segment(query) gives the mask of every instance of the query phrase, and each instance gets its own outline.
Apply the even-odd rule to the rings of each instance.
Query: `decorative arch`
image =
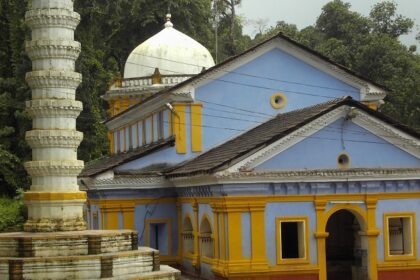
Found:
[[[189,214],[187,214],[184,218],[182,226],[183,247],[183,249],[184,253],[189,254],[193,254],[194,252],[194,229],[193,225],[192,220]]]
[[[213,231],[212,224],[211,226],[210,220],[207,214],[203,214],[200,224],[199,236],[200,240],[201,256],[209,258],[213,258],[214,256],[214,248]]]
[[[359,223],[362,231],[366,232],[368,227],[367,220],[367,215],[366,210],[365,210],[360,207],[356,205],[350,204],[338,204],[340,205],[335,205],[328,210],[328,211],[324,213],[324,217],[322,220],[322,224],[321,228],[325,231],[326,231],[326,227],[329,219],[332,215],[341,210],[346,210],[350,212],[355,216]]]
[[[322,225],[321,229],[326,233],[325,246],[322,253],[326,260],[325,273],[328,277],[334,278],[345,273],[349,273],[352,277],[356,276],[364,279],[368,277],[368,245],[366,233],[368,232],[368,226],[367,211],[359,205],[351,204],[338,204],[333,206],[327,211],[323,213]],[[358,265],[352,265],[351,270],[348,264],[349,260]]]

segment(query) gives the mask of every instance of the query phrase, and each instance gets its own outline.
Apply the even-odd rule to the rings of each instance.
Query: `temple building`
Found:
[[[168,14],[164,29],[135,48],[127,59],[123,78],[115,82],[104,97],[109,104],[109,119],[105,121],[109,132],[110,155],[88,164],[79,177],[80,188],[88,193],[85,215],[90,229],[136,229],[139,244],[159,249],[162,262],[177,266],[187,273],[206,279],[395,279],[420,279],[420,228],[416,227],[420,203],[420,134],[381,113],[380,108],[388,92],[386,88],[349,70],[280,33],[240,54],[216,65],[207,49],[191,38],[175,29]]]

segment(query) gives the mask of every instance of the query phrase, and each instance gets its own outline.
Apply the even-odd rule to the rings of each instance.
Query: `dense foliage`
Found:
[[[228,57],[234,55],[280,31],[361,74],[386,86],[392,91],[383,110],[398,120],[418,129],[420,124],[420,56],[414,53],[414,48],[407,48],[398,41],[398,37],[410,31],[414,21],[397,14],[397,5],[392,2],[382,2],[375,5],[368,18],[352,11],[350,5],[339,0],[333,1],[325,5],[316,23],[301,30],[292,24],[280,22],[266,32],[261,32],[252,39],[248,36],[242,34],[242,23],[235,10],[241,0],[159,0],[93,0],[89,1],[75,0],[75,10],[81,14],[82,20],[76,32],[76,39],[82,43],[82,52],[76,66],[78,72],[83,73],[83,82],[77,91],[77,99],[83,101],[84,107],[78,122],[78,129],[86,134],[79,150],[79,159],[89,161],[107,153],[106,129],[101,122],[105,119],[105,105],[100,97],[107,89],[112,80],[122,75],[125,61],[131,50],[141,42],[161,30],[167,9],[171,7],[172,19],[176,28],[201,42],[215,55],[216,49],[219,62]],[[28,0],[0,0],[0,193],[14,197],[18,188],[28,188],[29,181],[23,168],[23,162],[30,159],[30,150],[24,140],[24,133],[31,128],[30,119],[24,110],[24,101],[30,99],[30,90],[24,81],[25,73],[30,70],[30,61],[25,54],[24,41],[30,39],[30,33],[24,22],[24,15]],[[214,30],[217,25],[218,40],[216,44]]]
[[[22,199],[18,198],[13,198],[13,199],[5,197],[0,197],[0,232],[9,231],[18,231],[22,230],[22,229],[26,214],[25,212],[26,210],[23,204]]]

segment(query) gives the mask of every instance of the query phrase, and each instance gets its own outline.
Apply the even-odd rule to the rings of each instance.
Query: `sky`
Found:
[[[313,25],[316,21],[317,17],[321,14],[321,9],[330,0],[242,0],[242,4],[238,9],[237,13],[245,18],[244,33],[253,36],[258,32],[258,28],[255,22],[262,19],[264,23],[266,23],[268,27],[276,24],[276,22],[282,20],[288,23],[295,24],[301,29],[309,25]],[[415,25],[411,34],[399,37],[401,41],[408,46],[416,43],[418,51],[420,48],[420,43],[415,40],[416,33],[420,32],[420,0],[393,0],[398,4],[397,13],[410,18],[414,20]],[[343,0],[350,3],[353,11],[356,11],[364,15],[368,15],[372,7],[376,3],[381,2],[381,0]]]

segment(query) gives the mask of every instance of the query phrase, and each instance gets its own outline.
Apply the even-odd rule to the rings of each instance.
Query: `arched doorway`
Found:
[[[367,246],[365,237],[360,235],[362,227],[357,217],[351,212],[347,210],[339,210],[330,216],[327,223],[326,230],[329,234],[326,241],[327,280],[368,280],[367,263]]]

